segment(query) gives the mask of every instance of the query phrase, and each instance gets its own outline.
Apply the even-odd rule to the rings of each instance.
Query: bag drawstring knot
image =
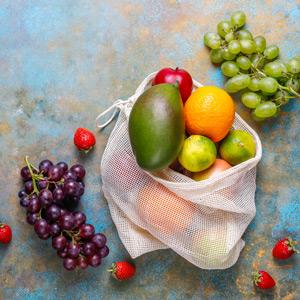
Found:
[[[104,128],[109,124],[110,124],[115,117],[122,108],[127,104],[131,102],[132,102],[133,99],[129,98],[128,100],[124,100],[120,99],[116,100],[110,107],[97,116],[96,121],[96,125],[99,129],[103,129]],[[101,123],[101,119],[109,113],[111,113],[110,117],[105,121]]]

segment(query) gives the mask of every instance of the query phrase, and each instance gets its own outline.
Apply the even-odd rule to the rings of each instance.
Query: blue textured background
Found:
[[[292,100],[278,119],[266,123],[260,127],[252,122],[247,111],[238,104],[238,111],[258,132],[263,142],[264,152],[259,168],[257,183],[257,215],[244,236],[246,245],[237,264],[228,270],[218,271],[206,271],[198,269],[169,250],[155,252],[136,259],[138,275],[129,282],[119,283],[109,277],[106,270],[112,261],[128,257],[118,237],[100,188],[100,159],[112,126],[97,134],[97,146],[94,152],[82,157],[75,149],[72,142],[73,131],[80,126],[94,128],[94,118],[117,98],[125,98],[133,93],[138,84],[148,73],[166,66],[179,66],[188,70],[201,83],[222,86],[223,80],[220,70],[210,64],[207,49],[203,48],[202,39],[205,32],[215,30],[217,22],[228,17],[233,10],[243,9],[248,17],[248,27],[256,34],[264,34],[269,42],[278,44],[282,51],[282,57],[287,58],[300,53],[300,33],[299,29],[300,9],[299,1],[227,1],[213,1],[139,0],[41,1],[1,0],[0,7],[0,180],[1,202],[0,219],[13,227],[14,239],[8,247],[0,246],[0,299],[237,299],[300,299],[299,257],[280,263],[273,261],[270,251],[274,242],[287,233],[300,241],[300,207],[299,200],[300,152],[299,139],[300,133],[299,100]],[[32,229],[25,221],[25,213],[18,205],[17,193],[20,188],[19,169],[23,164],[23,157],[28,154],[34,164],[47,157],[55,161],[82,162],[87,168],[86,192],[81,204],[89,220],[108,236],[111,253],[101,268],[69,273],[63,269],[49,243],[38,240]],[[250,280],[251,271],[259,268],[269,270],[278,283],[275,290],[262,293],[255,290]]]

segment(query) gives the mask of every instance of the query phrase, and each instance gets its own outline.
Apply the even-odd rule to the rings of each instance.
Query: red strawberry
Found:
[[[135,266],[127,262],[115,262],[117,263],[113,263],[111,267],[108,271],[112,273],[113,277],[119,280],[127,280],[134,276],[136,271],[136,270]]]
[[[10,242],[12,238],[12,233],[11,229],[9,225],[0,223],[0,243],[6,244]]]
[[[268,289],[273,288],[276,284],[273,278],[266,272],[262,270],[259,271],[254,273],[253,274],[253,280],[255,285],[262,289]]]
[[[299,252],[295,247],[297,244],[297,242],[288,237],[278,241],[275,245],[272,251],[273,256],[278,259],[286,259],[293,255],[295,253],[299,253]]]
[[[74,143],[80,151],[81,150],[87,152],[95,145],[96,141],[94,134],[92,132],[85,128],[78,128],[75,133],[74,136]]]

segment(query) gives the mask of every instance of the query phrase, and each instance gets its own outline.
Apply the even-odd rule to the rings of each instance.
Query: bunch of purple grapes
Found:
[[[19,193],[20,205],[27,209],[27,222],[35,227],[34,229],[39,238],[45,240],[52,238],[52,247],[57,251],[57,255],[63,259],[63,267],[68,270],[73,270],[77,267],[84,269],[89,266],[96,267],[101,264],[101,260],[109,254],[109,249],[106,245],[106,238],[104,234],[95,232],[94,226],[86,223],[86,218],[85,214],[79,211],[71,211],[79,202],[84,192],[84,184],[83,180],[86,172],[83,166],[78,164],[69,168],[65,162],[60,162],[55,165],[49,160],[45,160],[41,161],[38,168],[29,163],[28,158],[25,158],[27,166],[22,168],[20,173],[24,183],[24,188]]]

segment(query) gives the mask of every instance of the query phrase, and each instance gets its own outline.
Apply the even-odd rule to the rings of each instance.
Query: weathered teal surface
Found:
[[[220,70],[210,64],[207,50],[203,47],[202,38],[205,32],[214,30],[219,19],[227,18],[233,10],[242,9],[248,14],[249,28],[256,34],[264,34],[269,42],[280,45],[284,59],[300,53],[300,33],[299,29],[300,5],[298,0],[290,1],[215,1],[137,0],[43,1],[1,0],[0,7],[0,182],[1,200],[0,219],[13,227],[14,239],[8,247],[0,246],[0,299],[201,299],[300,299],[300,257],[280,263],[274,261],[271,256],[272,244],[281,237],[289,234],[300,241],[300,143],[300,100],[291,101],[279,118],[259,126],[252,123],[246,110],[238,104],[238,110],[245,119],[256,128],[262,140],[264,149],[263,158],[258,171],[256,203],[257,215],[244,236],[246,245],[237,264],[228,270],[218,271],[203,271],[190,264],[170,250],[158,251],[136,259],[138,274],[132,281],[119,283],[109,277],[106,270],[112,261],[128,258],[118,236],[100,187],[100,160],[112,126],[97,134],[97,148],[87,156],[79,154],[72,144],[73,131],[80,126],[94,128],[94,118],[116,99],[130,96],[142,79],[151,72],[166,66],[180,66],[190,71],[193,76],[202,83],[222,86],[223,80]],[[43,158],[83,163],[87,169],[86,191],[82,203],[89,220],[108,236],[111,253],[101,268],[69,273],[62,268],[61,261],[51,248],[49,241],[40,241],[25,220],[25,212],[19,207],[17,193],[20,188],[19,169],[23,164],[23,158],[27,153],[36,164]],[[262,293],[255,290],[250,280],[251,272],[259,268],[269,270],[277,281],[276,290]]]

